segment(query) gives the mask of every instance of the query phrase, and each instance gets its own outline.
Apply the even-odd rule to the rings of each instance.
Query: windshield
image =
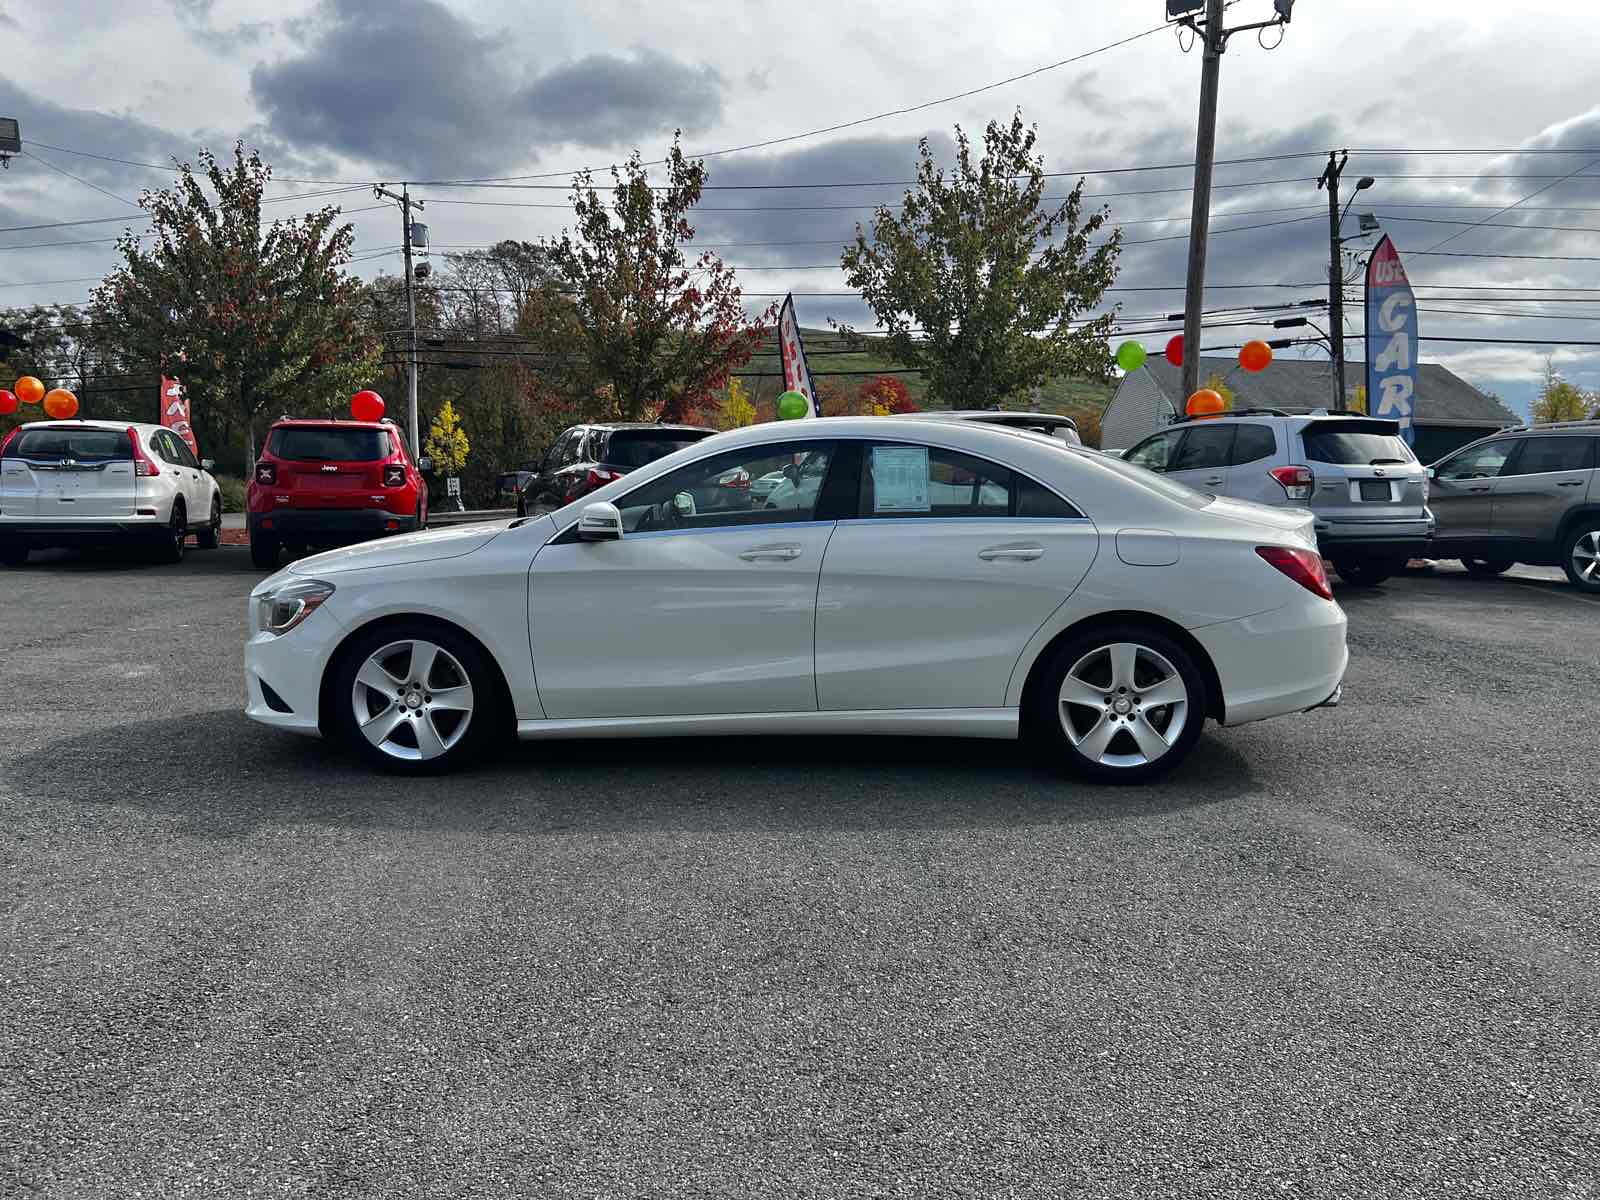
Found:
[[[1070,447],[1071,451],[1165,498],[1194,509],[1206,508],[1215,499],[1214,495],[1196,490],[1160,474],[1117,457],[1085,447]]]
[[[7,449],[8,456],[55,461],[70,459],[80,462],[98,462],[132,459],[132,446],[126,431],[73,427],[45,427],[24,430]]]
[[[611,434],[604,453],[604,461],[610,464],[635,468],[646,465],[704,438],[707,434],[696,431],[646,430],[630,431],[622,430]]]
[[[1358,428],[1322,428],[1313,426],[1302,432],[1307,460],[1334,465],[1370,465],[1387,463],[1404,464],[1415,460],[1403,440],[1396,435]]]
[[[280,459],[307,461],[351,462],[380,460],[388,457],[390,452],[387,436],[384,430],[365,428],[298,426],[285,426],[273,429],[268,447],[269,452]]]

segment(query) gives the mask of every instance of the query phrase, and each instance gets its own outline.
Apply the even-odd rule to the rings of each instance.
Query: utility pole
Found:
[[[1203,25],[1191,15],[1202,6],[1202,0],[1167,0],[1167,16],[1195,33],[1203,45],[1201,85],[1197,130],[1189,253],[1185,292],[1182,376],[1182,395],[1186,398],[1198,389],[1200,364],[1201,312],[1203,305],[1221,58],[1231,35],[1238,32],[1288,25],[1295,0],[1273,0],[1275,18],[1226,29],[1223,25],[1224,0],[1203,0],[1205,11]]]
[[[1335,392],[1335,408],[1343,409],[1346,403],[1346,364],[1344,348],[1343,297],[1343,267],[1340,248],[1347,239],[1340,235],[1344,214],[1339,207],[1340,184],[1343,170],[1348,161],[1348,151],[1338,152],[1330,150],[1328,163],[1318,181],[1319,189],[1326,188],[1329,202],[1329,264],[1330,342]],[[1357,181],[1356,193],[1374,186],[1374,177],[1364,176]]]
[[[418,426],[418,342],[413,279],[412,208],[425,209],[425,202],[409,198],[409,183],[402,183],[402,194],[396,194],[381,186],[374,187],[375,196],[395,201],[401,208],[403,219],[403,237],[406,299],[408,312],[408,436],[412,460],[416,461],[420,454],[420,440]]]

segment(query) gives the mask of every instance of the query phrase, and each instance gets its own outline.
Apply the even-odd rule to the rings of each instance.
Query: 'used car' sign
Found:
[[[1418,381],[1418,319],[1413,291],[1392,240],[1386,235],[1373,251],[1367,269],[1366,292],[1366,367],[1368,410],[1371,415],[1399,421],[1400,435],[1411,445],[1414,438],[1413,423]]]

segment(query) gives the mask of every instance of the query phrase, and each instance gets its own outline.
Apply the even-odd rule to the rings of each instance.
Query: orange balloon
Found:
[[[78,411],[79,405],[76,396],[69,390],[58,388],[50,391],[43,399],[43,407],[46,414],[55,420],[64,420],[72,418]]]
[[[1244,370],[1254,373],[1264,370],[1271,362],[1273,356],[1271,348],[1265,341],[1253,340],[1244,344],[1239,353],[1239,363]]]
[[[14,386],[15,394],[22,403],[31,405],[38,404],[45,394],[46,389],[43,384],[38,378],[31,376],[23,376],[17,380]]]
[[[1188,400],[1186,410],[1188,415],[1194,417],[1215,416],[1225,411],[1226,403],[1222,396],[1213,389],[1203,388],[1193,393]]]

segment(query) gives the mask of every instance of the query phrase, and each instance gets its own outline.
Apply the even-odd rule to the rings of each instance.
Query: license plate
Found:
[[[1360,498],[1364,501],[1388,501],[1391,497],[1390,487],[1388,482],[1380,480],[1362,480],[1360,484]]]

